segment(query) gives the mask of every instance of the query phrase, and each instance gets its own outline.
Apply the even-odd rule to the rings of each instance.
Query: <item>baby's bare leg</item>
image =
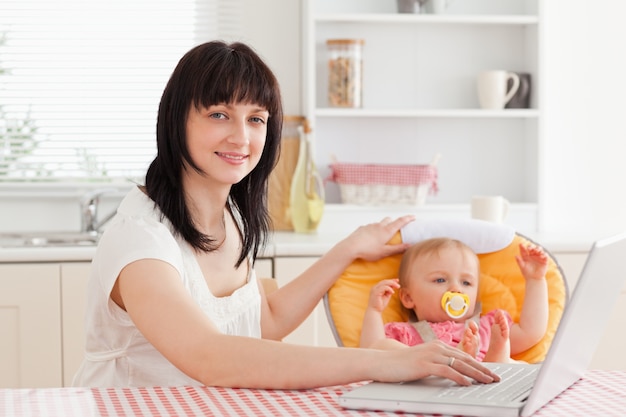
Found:
[[[461,342],[456,346],[461,350],[475,358],[478,351],[480,342],[479,339],[478,327],[476,323],[470,320],[468,325],[465,330]]]
[[[495,322],[492,326],[491,331],[490,343],[489,348],[483,360],[485,362],[501,362],[499,363],[511,362],[510,353],[510,341],[509,336],[510,330],[508,322],[503,312],[498,310],[495,316]]]

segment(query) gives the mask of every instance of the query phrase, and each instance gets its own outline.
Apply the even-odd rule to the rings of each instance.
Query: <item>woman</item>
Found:
[[[96,386],[205,385],[259,388],[307,388],[365,380],[404,381],[437,374],[467,385],[470,377],[487,383],[499,379],[468,355],[436,342],[400,352],[297,346],[279,342],[305,319],[346,266],[357,258],[373,260],[404,251],[407,245],[386,245],[390,238],[413,218],[408,216],[360,227],[289,284],[266,297],[256,279],[252,265],[270,229],[266,204],[268,177],[278,157],[282,124],[282,107],[278,84],[272,72],[247,45],[212,42],[194,47],[178,62],[161,98],[157,123],[157,155],[147,171],[145,187],[131,189],[100,241],[94,260],[88,290],[86,357],[75,378],[75,385]],[[449,365],[454,356],[454,369]]]

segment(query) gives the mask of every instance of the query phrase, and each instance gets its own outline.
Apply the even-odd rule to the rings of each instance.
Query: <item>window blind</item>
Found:
[[[241,0],[0,0],[0,182],[107,182],[130,179],[142,182],[146,170],[156,151],[155,136],[157,111],[161,93],[173,69],[184,53],[197,44],[212,39],[234,39],[240,31]]]

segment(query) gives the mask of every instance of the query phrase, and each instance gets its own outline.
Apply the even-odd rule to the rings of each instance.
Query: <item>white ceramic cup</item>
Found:
[[[509,201],[502,196],[473,196],[471,200],[471,217],[474,219],[484,220],[496,223],[502,223],[507,217],[510,205]]]
[[[425,4],[425,9],[427,13],[438,14],[444,14],[449,6],[452,0],[428,0]]]
[[[491,70],[481,72],[477,78],[477,89],[480,106],[484,109],[503,109],[519,89],[520,81],[519,77],[516,73],[504,70]],[[513,82],[511,88],[507,90],[507,85],[510,78]]]
[[[426,0],[397,0],[397,7],[399,13],[422,13],[422,6]]]

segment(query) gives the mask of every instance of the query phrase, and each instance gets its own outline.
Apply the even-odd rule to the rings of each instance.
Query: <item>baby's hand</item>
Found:
[[[371,289],[369,303],[369,308],[381,313],[386,307],[391,297],[394,293],[396,289],[400,288],[398,279],[387,279],[379,282]]]
[[[548,258],[545,252],[540,248],[536,246],[520,244],[520,255],[516,256],[516,260],[525,279],[531,279],[538,280],[545,279],[548,263]]]

